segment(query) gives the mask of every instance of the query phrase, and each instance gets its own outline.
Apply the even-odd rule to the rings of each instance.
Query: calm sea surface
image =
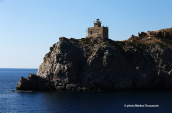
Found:
[[[46,113],[66,113],[70,112],[77,113],[94,113],[98,112],[103,113],[108,113],[108,112],[112,113],[116,112],[117,113],[123,113],[128,112],[132,113],[136,112],[141,113],[153,113],[157,112],[162,113],[162,112],[167,113],[172,113],[172,90],[161,90],[131,91],[127,91],[105,92],[69,92],[65,91],[61,92],[19,92],[14,90],[21,76],[26,77],[31,73],[37,73],[37,69],[18,69],[0,68],[0,113],[4,113],[9,112],[13,113],[20,112],[36,112],[41,113],[39,112]],[[145,105],[157,105],[160,107],[149,107]],[[141,105],[145,107],[136,107],[137,105]],[[128,104],[128,108],[124,106]]]

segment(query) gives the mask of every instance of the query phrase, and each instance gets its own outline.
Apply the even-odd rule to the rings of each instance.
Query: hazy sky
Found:
[[[41,63],[43,62],[43,58],[49,51],[50,46],[59,41],[59,37],[64,36],[68,38],[72,38],[71,37],[79,39],[86,36],[86,29],[89,27],[93,27],[93,20],[94,22],[98,17],[104,26],[108,26],[109,30],[109,38],[113,40],[121,40],[128,39],[132,34],[137,35],[138,32],[144,32],[162,29],[165,28],[172,28],[172,0],[0,0],[0,68],[38,68]]]

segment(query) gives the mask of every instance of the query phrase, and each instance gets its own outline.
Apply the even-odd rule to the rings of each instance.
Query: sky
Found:
[[[117,40],[119,41],[128,39],[132,34],[137,36],[138,32],[144,32],[157,30],[172,27],[172,0],[0,0],[0,68],[38,68],[43,61],[45,54],[49,52],[49,49],[53,44],[58,42],[60,37],[64,36],[68,38],[74,38],[78,39],[83,38],[87,35],[86,31],[88,27],[94,27],[93,23],[98,17],[103,25],[108,27],[109,31],[109,38],[113,40]]]

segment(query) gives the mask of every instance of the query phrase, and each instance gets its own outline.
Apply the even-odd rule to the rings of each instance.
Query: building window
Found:
[[[91,36],[92,35],[92,31],[90,31]]]

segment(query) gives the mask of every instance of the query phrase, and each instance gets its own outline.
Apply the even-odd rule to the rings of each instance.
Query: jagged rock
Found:
[[[16,87],[17,90],[54,90],[54,87],[53,89],[54,86],[51,86],[50,82],[47,80],[40,77],[36,75],[31,73],[28,77],[28,78],[21,77],[19,82],[18,83]]]
[[[155,31],[149,31],[146,33],[144,32],[138,33],[138,37],[147,37],[156,36],[168,39],[172,38],[172,28],[165,28],[167,29],[163,29]]]
[[[76,88],[76,84],[67,84],[66,89],[69,90],[75,90]]]

